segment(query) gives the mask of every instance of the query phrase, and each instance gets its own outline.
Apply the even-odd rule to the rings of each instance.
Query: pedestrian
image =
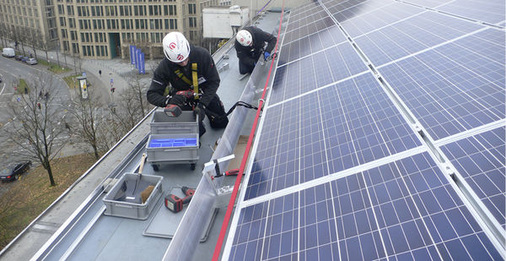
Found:
[[[271,53],[275,46],[278,39],[273,35],[253,26],[249,26],[244,28],[237,33],[235,43],[235,48],[239,62],[239,68],[240,74],[246,74],[252,72],[258,60],[263,53],[264,59],[267,60],[271,55]]]
[[[208,51],[201,47],[190,45],[184,35],[178,32],[171,32],[164,37],[163,42],[163,49],[165,57],[160,63],[154,72],[151,84],[147,92],[147,100],[153,105],[172,109],[174,108],[182,110],[192,110],[199,115],[199,135],[202,136],[206,131],[203,121],[206,114],[209,118],[211,127],[216,128],[224,128],[229,123],[223,105],[217,93],[220,82],[220,78],[213,59]],[[170,89],[166,93],[166,88],[170,85]]]
[[[102,71],[101,70],[97,71],[99,72],[99,76],[101,77]]]

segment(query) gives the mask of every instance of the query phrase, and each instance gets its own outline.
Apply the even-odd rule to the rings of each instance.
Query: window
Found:
[[[191,14],[196,14],[196,4],[188,4],[188,13]]]
[[[173,30],[177,29],[177,19],[165,19],[165,29],[168,29]]]
[[[196,17],[189,17],[189,26],[190,28],[194,28],[197,27],[197,21]]]
[[[150,19],[150,28],[151,30],[156,29],[162,29],[161,26],[161,19]]]

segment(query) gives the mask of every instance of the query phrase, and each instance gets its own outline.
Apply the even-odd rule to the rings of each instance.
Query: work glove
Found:
[[[267,61],[270,56],[270,53],[266,51],[264,53],[264,60],[266,60]]]

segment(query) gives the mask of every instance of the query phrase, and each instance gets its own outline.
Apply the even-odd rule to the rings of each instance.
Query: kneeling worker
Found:
[[[176,32],[171,32],[164,37],[163,42],[163,49],[165,57],[160,63],[154,73],[152,82],[147,92],[147,100],[155,106],[185,110],[192,110],[199,115],[199,133],[201,137],[206,131],[203,121],[205,114],[208,115],[212,127],[220,128],[224,128],[228,122],[227,117],[216,117],[226,115],[222,102],[216,93],[220,83],[220,78],[212,57],[208,51],[201,47],[190,45],[182,33]],[[168,96],[164,95],[166,87],[170,84],[172,86]],[[219,118],[219,121],[214,119],[215,117]]]
[[[235,47],[236,52],[239,59],[239,68],[240,74],[244,74],[252,72],[258,60],[263,52],[264,56],[263,59],[267,60],[275,46],[277,41],[276,37],[269,33],[265,32],[258,28],[253,26],[249,26],[239,31],[236,36]]]

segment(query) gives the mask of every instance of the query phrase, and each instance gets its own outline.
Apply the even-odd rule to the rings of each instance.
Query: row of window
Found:
[[[39,29],[38,22],[34,19],[26,17],[11,16],[7,16],[7,22],[14,25],[23,27],[34,28]]]
[[[82,52],[83,56],[92,56],[107,57],[108,55],[108,48],[107,46],[87,45],[83,45],[82,48]]]
[[[107,42],[106,37],[106,33],[81,33],[81,41],[85,43],[93,43],[91,42],[98,43],[103,43]]]
[[[126,43],[145,42],[156,42],[160,43],[165,35],[166,34],[161,32],[155,33],[157,32],[149,33],[143,33],[140,32],[136,33],[121,33],[122,42]]]
[[[142,3],[161,2],[176,2],[176,0],[76,0],[76,3]],[[73,0],[66,0],[66,2],[68,2],[72,3]],[[62,2],[65,0],[58,0],[58,2]],[[34,1],[36,0],[32,0]]]
[[[177,30],[178,26],[177,19],[95,19],[91,20],[85,19],[87,20],[79,20],[79,29],[84,30],[119,30],[117,29],[126,30],[136,29],[149,30],[159,30],[163,29],[170,30]],[[197,27],[197,22],[196,17],[190,17],[190,27],[194,28]],[[64,26],[66,21],[60,20],[60,25]],[[69,28],[75,28],[73,27],[69,25]]]
[[[10,4],[14,4],[19,6],[20,5],[27,5],[36,6],[38,0],[6,0],[2,0],[4,1],[0,1],[1,3]]]
[[[77,6],[77,12],[78,16],[83,17],[88,17],[117,16],[160,16],[173,16],[177,15],[177,5],[148,5],[150,6],[142,5],[135,5],[133,6]],[[188,4],[189,14],[196,14],[196,4]],[[58,7],[60,13],[61,15],[63,11],[63,7]],[[73,9],[68,11],[73,13]]]
[[[0,5],[0,13],[2,13],[6,15],[11,15],[15,14],[25,16],[34,17],[38,17],[37,7],[25,6],[18,6],[4,5]]]
[[[83,44],[80,51],[79,49],[79,45],[75,43],[72,43],[72,53],[78,54],[81,51],[82,55],[86,57],[108,57],[109,55],[108,45],[87,44]],[[155,42],[161,42],[166,33],[140,33],[121,33],[121,38],[124,43],[130,43]],[[91,42],[91,38],[92,36],[100,40],[95,42],[105,42],[106,34],[81,34],[82,42]],[[63,48],[64,52],[70,52],[69,48],[70,48],[68,41],[64,40],[63,43]],[[190,38],[198,37],[198,31],[190,31]]]

